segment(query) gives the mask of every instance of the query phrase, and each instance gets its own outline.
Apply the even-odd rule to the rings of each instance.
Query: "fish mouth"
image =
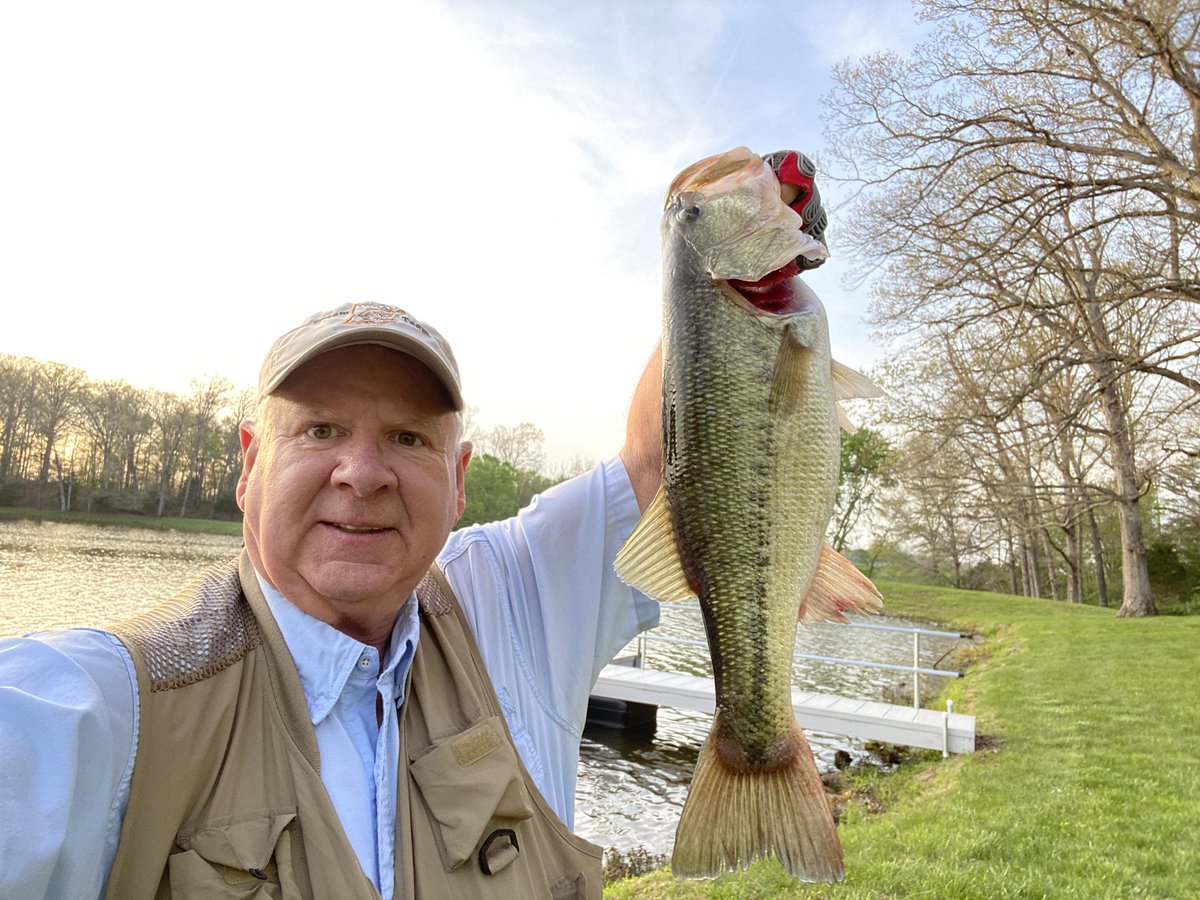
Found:
[[[799,267],[793,259],[782,267],[771,272],[756,281],[728,280],[729,286],[735,290],[739,296],[757,310],[774,315],[783,315],[800,311],[792,281],[793,277],[799,274]]]

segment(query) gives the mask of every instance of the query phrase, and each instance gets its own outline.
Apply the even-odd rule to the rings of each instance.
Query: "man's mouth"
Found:
[[[727,283],[742,296],[746,301],[759,310],[774,314],[782,314],[791,311],[794,294],[791,279],[799,273],[799,266],[792,260],[781,268],[774,271],[755,282],[731,280]]]
[[[360,525],[327,521],[323,524],[349,534],[368,534],[379,533],[391,530],[392,529],[382,526]]]

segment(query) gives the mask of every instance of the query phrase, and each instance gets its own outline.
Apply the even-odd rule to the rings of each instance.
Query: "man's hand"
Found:
[[[640,510],[644,512],[653,499],[661,483],[662,463],[661,435],[662,429],[662,351],[660,342],[655,349],[635,389],[628,414],[626,439],[620,455],[629,476]]]

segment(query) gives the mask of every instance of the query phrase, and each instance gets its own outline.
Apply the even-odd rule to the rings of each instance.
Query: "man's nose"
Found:
[[[364,436],[347,442],[332,476],[335,486],[344,486],[360,497],[370,496],[378,491],[398,487],[398,475],[389,463],[385,449],[377,438]]]

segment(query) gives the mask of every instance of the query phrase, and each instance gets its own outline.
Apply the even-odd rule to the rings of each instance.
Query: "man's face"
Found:
[[[247,552],[260,573],[294,605],[366,643],[386,642],[399,607],[427,571],[465,507],[463,478],[471,447],[458,442],[457,421],[444,390],[429,370],[413,358],[372,344],[332,350],[300,366],[268,399],[257,427],[241,429],[245,463],[238,488]]]

